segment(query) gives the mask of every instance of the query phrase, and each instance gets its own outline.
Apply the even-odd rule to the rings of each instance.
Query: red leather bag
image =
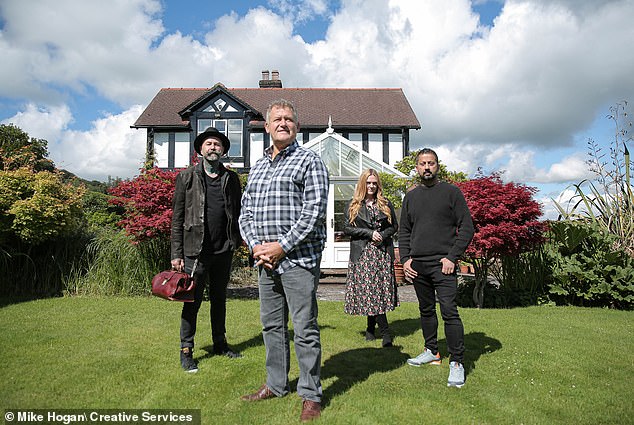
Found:
[[[159,297],[173,301],[188,302],[194,302],[195,283],[192,275],[174,270],[167,270],[159,273],[152,278],[152,294]]]

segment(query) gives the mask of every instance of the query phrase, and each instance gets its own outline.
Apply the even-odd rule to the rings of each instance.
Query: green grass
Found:
[[[465,328],[467,383],[462,389],[447,388],[448,363],[445,357],[442,366],[409,367],[404,360],[419,353],[422,345],[416,304],[405,303],[388,315],[397,346],[383,349],[378,342],[367,343],[363,338],[364,318],[344,315],[341,302],[320,302],[320,323],[322,330],[322,381],[325,406],[320,424],[448,424],[615,424],[634,423],[633,390],[634,356],[633,313],[601,309],[538,307],[498,310],[461,309]],[[301,405],[297,395],[251,404],[239,401],[239,397],[258,388],[265,381],[264,354],[257,301],[231,299],[228,306],[228,340],[245,358],[235,360],[211,355],[208,304],[204,303],[199,316],[196,356],[201,370],[195,375],[182,372],[178,361],[180,304],[149,297],[69,297],[0,304],[0,343],[4,368],[0,382],[0,409],[154,409],[201,408],[203,424],[297,424]],[[290,376],[294,387],[297,381],[297,364],[293,353]],[[441,325],[441,354],[448,354]]]

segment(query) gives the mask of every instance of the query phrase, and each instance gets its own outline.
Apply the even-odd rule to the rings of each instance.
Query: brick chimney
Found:
[[[279,70],[271,70],[271,79],[269,79],[269,70],[262,70],[262,78],[259,82],[259,88],[282,88],[282,82],[279,78]]]

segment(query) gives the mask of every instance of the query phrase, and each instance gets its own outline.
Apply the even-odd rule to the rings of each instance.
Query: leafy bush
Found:
[[[630,309],[634,306],[634,259],[623,250],[615,248],[615,241],[618,237],[610,233],[598,222],[581,220],[571,221],[551,222],[550,229],[551,238],[547,246],[546,254],[551,265],[552,281],[548,290],[550,298],[558,304],[585,306],[594,306]]]
[[[396,176],[392,174],[382,172],[379,173],[384,195],[392,204],[396,211],[402,207],[402,201],[407,191],[408,186],[411,185],[410,179]]]
[[[110,203],[123,207],[125,211],[123,217],[119,224],[133,240],[138,241],[150,240],[158,236],[168,240],[171,230],[172,202],[175,185],[175,181],[178,171],[166,171],[156,167],[146,170],[141,170],[140,176],[128,181],[123,181],[108,191],[114,196]]]
[[[105,226],[114,228],[121,219],[124,212],[124,209],[120,206],[114,205],[109,201],[114,197],[104,193],[93,191],[87,191],[83,198],[83,207],[84,217],[90,226],[102,227]]]
[[[79,225],[82,212],[81,207],[81,202],[85,189],[81,187],[76,187],[62,182],[58,174],[45,171],[34,173],[27,168],[21,168],[13,171],[0,171],[0,243],[18,239],[23,242],[37,245],[72,233]]]
[[[476,306],[484,306],[484,292],[488,277],[488,271],[502,256],[515,255],[535,248],[543,242],[543,233],[546,228],[545,224],[537,220],[541,213],[541,205],[532,198],[537,189],[513,182],[503,183],[498,174],[487,176],[480,176],[472,180],[457,183],[465,197],[472,216],[475,229],[474,237],[465,254],[468,260],[474,265],[475,273],[474,301]]]

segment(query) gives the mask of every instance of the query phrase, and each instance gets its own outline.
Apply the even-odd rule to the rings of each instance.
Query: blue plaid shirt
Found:
[[[256,244],[278,241],[287,255],[279,262],[276,272],[281,274],[295,266],[311,269],[319,265],[326,237],[326,214],[329,184],[328,171],[321,159],[315,152],[300,147],[295,141],[272,158],[273,145],[265,150],[265,155],[251,168],[242,200],[242,206],[239,222],[241,235],[252,251]]]

